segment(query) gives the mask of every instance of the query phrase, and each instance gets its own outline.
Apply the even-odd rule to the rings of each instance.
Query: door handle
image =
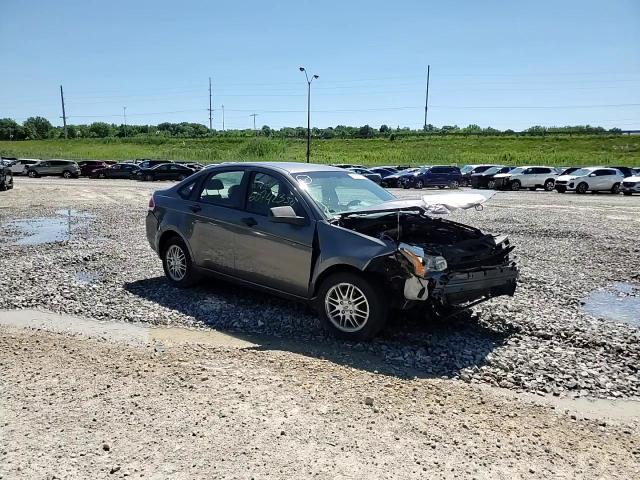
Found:
[[[189,207],[194,213],[196,213],[202,210],[202,207],[200,205],[196,204]]]
[[[257,221],[252,217],[246,217],[241,219],[241,222],[250,227],[257,225]]]

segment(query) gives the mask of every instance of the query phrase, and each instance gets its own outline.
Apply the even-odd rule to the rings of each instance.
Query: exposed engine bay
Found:
[[[389,279],[392,288],[402,294],[401,308],[411,308],[426,303],[440,312],[450,312],[465,308],[500,295],[514,295],[518,270],[510,254],[514,250],[507,237],[487,234],[476,228],[441,218],[431,216],[421,207],[403,210],[352,214],[341,217],[337,222],[340,226],[383,241],[393,248],[393,254],[371,261],[370,270],[382,273]]]

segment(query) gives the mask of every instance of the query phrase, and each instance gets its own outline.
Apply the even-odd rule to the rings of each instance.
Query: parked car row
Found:
[[[60,176],[64,178],[77,178],[81,176],[102,179],[134,179],[146,181],[163,180],[182,180],[195,172],[203,169],[204,165],[193,162],[175,162],[167,160],[158,160],[140,159],[130,162],[119,162],[108,160],[86,160],[77,162],[69,160],[55,159],[42,160],[38,159],[23,159],[2,157],[1,162],[3,166],[2,181],[0,187],[5,186],[10,189],[9,184],[13,185],[13,175],[23,175],[35,178],[46,176]],[[5,173],[6,168],[10,174]]]
[[[628,167],[571,167],[563,168],[544,166],[522,166],[518,167],[498,165],[482,165],[480,166],[466,166],[462,170],[466,172],[467,177],[463,182],[474,188],[482,188],[517,191],[526,188],[533,191],[539,188],[549,191],[555,190],[561,194],[571,190],[581,194],[589,191],[618,193],[622,191],[628,195],[640,191],[640,174],[635,170]]]

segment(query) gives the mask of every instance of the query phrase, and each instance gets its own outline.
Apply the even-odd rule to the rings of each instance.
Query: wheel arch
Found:
[[[157,244],[158,248],[157,252],[161,259],[168,243],[171,238],[176,237],[180,239],[186,246],[189,254],[193,262],[193,255],[189,243],[181,233],[174,229],[170,228],[165,230],[159,234]]]

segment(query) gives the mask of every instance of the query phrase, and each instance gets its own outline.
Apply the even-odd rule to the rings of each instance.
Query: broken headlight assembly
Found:
[[[445,258],[441,256],[426,255],[422,248],[402,243],[399,247],[400,252],[409,262],[413,266],[414,274],[420,277],[425,278],[429,272],[439,272],[447,269],[447,263]]]

